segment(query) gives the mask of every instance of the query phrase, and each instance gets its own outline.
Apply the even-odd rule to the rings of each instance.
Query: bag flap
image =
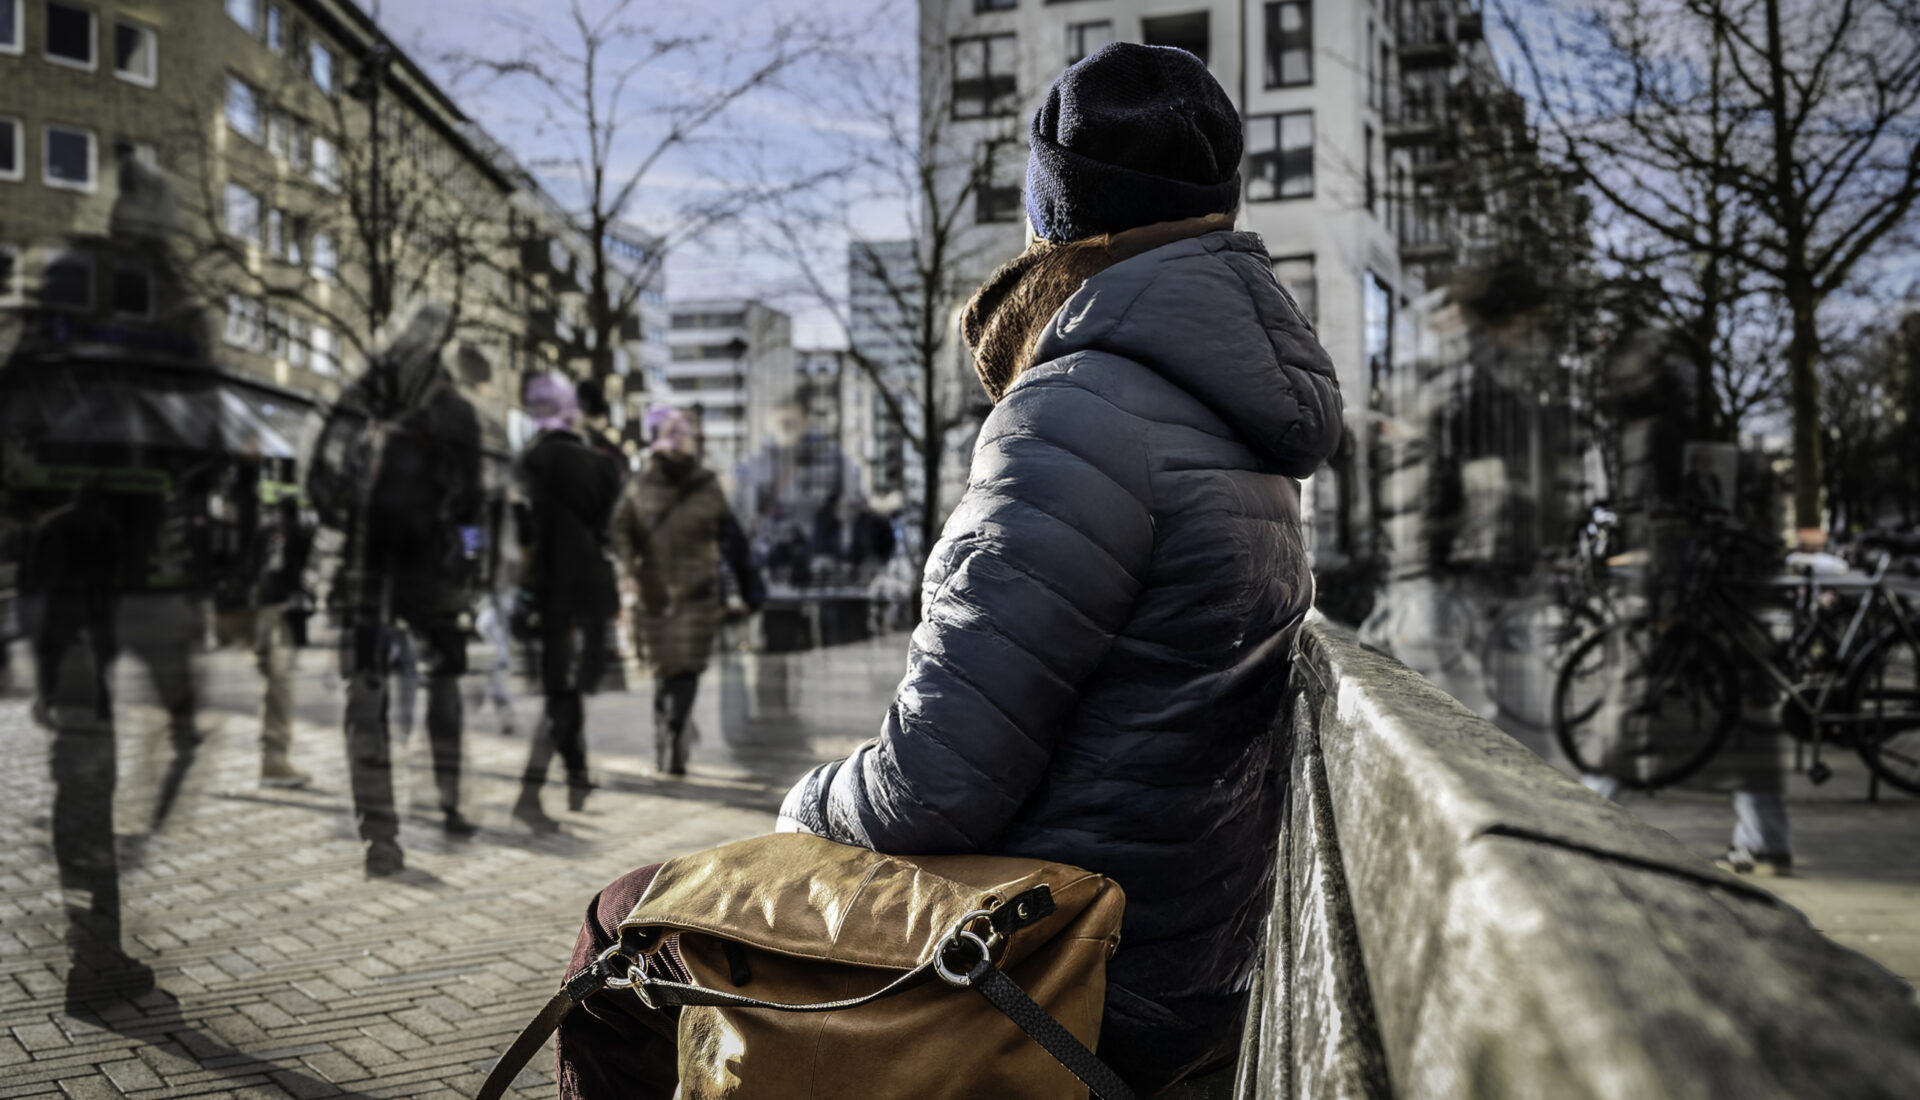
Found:
[[[962,916],[1044,883],[1052,890],[1058,912],[1034,932],[1061,927],[1102,893],[1118,890],[1110,881],[1082,869],[1025,858],[971,855],[900,858],[806,834],[773,834],[731,843],[667,861],[621,927],[704,933],[782,955],[850,965],[905,970],[917,965]]]

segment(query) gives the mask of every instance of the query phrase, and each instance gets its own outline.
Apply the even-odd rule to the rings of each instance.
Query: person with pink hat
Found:
[[[750,609],[757,609],[765,593],[747,558],[746,541],[714,473],[700,461],[696,428],[681,410],[658,404],[648,411],[643,422],[650,436],[647,466],[629,482],[614,517],[611,534],[617,560],[633,577],[642,597],[635,624],[639,645],[655,676],[656,764],[662,774],[685,774],[689,719],[700,676],[707,666],[722,616],[719,594],[719,564],[724,556]]]
[[[540,431],[520,459],[520,474],[530,507],[522,583],[536,612],[545,710],[535,734],[513,816],[541,834],[557,831],[560,825],[544,811],[540,796],[555,752],[561,756],[567,772],[569,810],[581,810],[592,787],[586,762],[584,696],[596,689],[604,668],[607,628],[619,602],[611,566],[606,556],[607,526],[620,492],[620,472],[574,430],[580,413],[574,385],[563,374],[545,373],[528,380],[524,405]]]

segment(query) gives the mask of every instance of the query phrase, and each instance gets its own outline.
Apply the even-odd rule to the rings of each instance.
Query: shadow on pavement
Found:
[[[68,1016],[83,1023],[99,1027],[163,1050],[174,1047],[169,1053],[205,1071],[234,1082],[237,1087],[259,1084],[257,1078],[264,1076],[292,1096],[346,1100],[376,1100],[370,1095],[346,1090],[304,1068],[294,1068],[269,1059],[239,1051],[187,1022],[181,1013],[178,998],[163,989],[156,988],[131,1000],[112,995],[67,1007]]]

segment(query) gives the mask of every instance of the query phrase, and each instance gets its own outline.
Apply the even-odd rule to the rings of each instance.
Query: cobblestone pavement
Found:
[[[200,725],[208,737],[179,808],[161,834],[140,836],[166,745],[161,714],[139,703],[135,672],[118,669],[121,786],[116,800],[128,952],[155,967],[160,989],[132,1001],[107,998],[66,1014],[61,896],[49,846],[48,734],[29,720],[24,696],[0,697],[0,751],[13,766],[0,773],[0,1096],[470,1097],[488,1066],[552,989],[592,891],[630,867],[765,830],[786,786],[808,762],[840,753],[873,732],[903,666],[903,637],[784,658],[721,657],[706,679],[694,717],[703,731],[688,780],[655,779],[643,760],[652,737],[647,685],[595,696],[589,707],[590,738],[603,787],[558,836],[534,838],[507,817],[539,702],[522,691],[515,736],[501,736],[495,717],[469,705],[466,804],[484,832],[469,841],[446,840],[425,803],[416,803],[402,830],[409,868],[397,881],[365,882],[350,817],[336,693],[323,651],[303,653],[294,757],[318,782],[303,792],[262,791],[256,784],[257,681],[239,653],[207,658]],[[1913,981],[1920,967],[1920,800],[1893,793],[1870,805],[1859,762],[1834,754],[1835,780],[1817,789],[1796,775],[1788,783],[1800,870],[1794,878],[1759,881],[1807,913],[1819,928]],[[1724,794],[1675,791],[1625,797],[1626,806],[1709,857],[1724,848],[1731,817]],[[420,736],[413,739],[399,778],[402,799],[431,798]],[[544,1054],[518,1079],[518,1096],[551,1096],[551,1054]],[[565,801],[553,788],[547,806],[559,817]]]
[[[710,672],[696,716],[707,732],[685,780],[653,779],[640,757],[652,734],[647,690],[600,695],[590,705],[589,729],[602,786],[582,813],[567,814],[558,788],[549,789],[548,808],[566,824],[563,835],[535,838],[508,817],[538,700],[522,699],[519,737],[500,736],[491,716],[469,712],[466,805],[484,832],[469,841],[449,841],[423,803],[433,790],[422,753],[411,753],[397,787],[415,805],[402,829],[409,867],[397,880],[366,882],[350,818],[337,697],[325,684],[324,653],[304,653],[294,761],[317,778],[306,791],[262,791],[257,784],[257,682],[238,653],[208,658],[200,723],[208,737],[180,805],[159,835],[139,837],[165,740],[159,710],[130,703],[118,712],[121,786],[117,800],[127,951],[156,969],[159,989],[132,1001],[108,998],[65,1013],[62,897],[49,845],[48,733],[30,721],[24,696],[0,697],[0,753],[14,765],[0,775],[0,1096],[470,1097],[494,1059],[554,988],[588,899],[601,884],[637,865],[766,830],[785,786],[814,753],[839,752],[876,729],[887,691],[903,663],[903,638],[782,661],[735,660]],[[516,1081],[519,1096],[552,1096],[550,1050]]]

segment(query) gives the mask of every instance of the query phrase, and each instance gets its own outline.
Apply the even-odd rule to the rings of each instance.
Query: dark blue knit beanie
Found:
[[[1033,118],[1027,180],[1027,213],[1038,236],[1053,242],[1077,240],[1150,224],[1233,211],[1239,200],[1242,130],[1239,115],[1224,90],[1195,55],[1177,48],[1113,42],[1068,68],[1053,84],[1046,102]]]

